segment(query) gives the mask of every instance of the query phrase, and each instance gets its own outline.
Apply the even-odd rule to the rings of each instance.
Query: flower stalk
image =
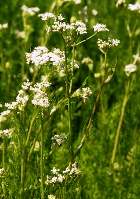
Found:
[[[125,93],[121,109],[120,117],[117,128],[115,137],[113,150],[112,153],[111,162],[111,164],[112,166],[115,161],[117,150],[117,149],[119,142],[120,135],[123,122],[124,118],[125,111],[128,100],[130,87],[131,80],[129,77],[129,79],[126,86]]]

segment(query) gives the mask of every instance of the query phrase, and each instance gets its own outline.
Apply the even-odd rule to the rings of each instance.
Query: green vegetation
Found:
[[[0,199],[22,199],[26,198],[41,199],[139,199],[140,195],[140,103],[140,82],[139,78],[140,72],[140,2],[123,0],[114,1],[106,0],[101,1],[97,0],[29,0],[0,1]]]

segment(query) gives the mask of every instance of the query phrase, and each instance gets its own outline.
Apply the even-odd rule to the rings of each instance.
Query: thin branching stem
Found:
[[[93,34],[87,38],[73,45],[73,46],[77,46],[89,40],[94,37],[97,33],[95,33]]]
[[[125,111],[129,95],[130,83],[130,78],[127,83],[124,97],[121,109],[120,117],[117,128],[114,142],[114,145],[112,153],[111,161],[111,165],[114,163],[116,156],[117,149],[119,141],[121,130],[124,118]]]
[[[99,103],[100,97],[101,96],[104,85],[104,82],[103,82],[100,89],[99,93],[97,94],[95,102],[93,103],[92,110],[90,114],[89,119],[87,125],[84,129],[82,133],[83,135],[83,136],[80,143],[74,153],[74,158],[79,154],[89,134],[92,124],[93,117],[96,111],[98,103]]]

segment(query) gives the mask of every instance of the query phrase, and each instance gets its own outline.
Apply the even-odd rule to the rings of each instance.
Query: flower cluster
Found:
[[[49,105],[49,101],[47,93],[43,90],[47,88],[51,85],[50,84],[48,81],[43,81],[39,83],[37,83],[33,86],[29,86],[32,84],[28,81],[25,83],[24,83],[23,87],[25,87],[25,89],[30,89],[30,91],[32,91],[34,95],[32,101],[31,101],[33,105],[43,107],[48,107]]]
[[[63,175],[59,172],[60,170],[55,168],[55,167],[50,171],[52,172],[52,176],[47,176],[47,180],[45,182],[46,185],[58,183],[62,183],[63,182],[65,178],[64,175]]]
[[[0,177],[4,177],[5,173],[5,169],[4,168],[0,168]]]
[[[98,15],[98,11],[96,9],[92,9],[92,14],[93,16],[97,16]]]
[[[113,47],[117,47],[119,45],[120,41],[121,40],[108,38],[108,40],[107,41],[100,39],[98,39],[97,44],[100,49],[103,50]]]
[[[69,31],[67,32],[72,31],[76,30],[74,31],[78,32],[76,33],[81,35],[87,33],[86,30],[86,26],[83,22],[79,21],[78,21],[75,23],[73,23],[69,24],[65,22],[62,20],[55,20],[53,25],[52,26],[52,31],[57,32],[64,32]]]
[[[22,89],[21,90],[20,89],[16,98],[16,101],[9,103],[5,103],[5,107],[8,109],[0,113],[0,122],[4,122],[7,118],[12,112],[12,111],[17,110],[22,111],[26,105],[29,100],[29,93],[31,92],[33,93],[33,97],[31,101],[33,105],[44,107],[48,107],[49,106],[49,102],[47,93],[44,91],[50,86],[50,82],[49,84],[48,80],[44,79],[45,80],[39,83],[34,84],[36,85],[32,85],[32,83],[28,81],[30,80],[25,81],[22,85]],[[25,91],[28,91],[28,94],[26,94],[27,92]]]
[[[31,82],[29,82],[28,78],[24,83],[23,81],[22,88],[22,89],[26,91],[27,89],[28,91],[31,86]]]
[[[44,107],[48,107],[49,106],[49,102],[47,94],[44,92],[39,92],[41,93],[36,93],[33,98],[32,103],[34,105]]]
[[[124,70],[127,76],[130,76],[130,74],[135,72],[137,70],[137,66],[134,64],[130,64],[126,65]]]
[[[54,14],[49,12],[47,12],[37,15],[44,21],[46,21],[50,19],[55,19],[55,15]]]
[[[17,30],[15,32],[16,37],[20,39],[25,39],[26,36],[25,31],[21,31]]]
[[[31,63],[35,65],[36,66],[44,65],[48,63],[52,63],[54,65],[60,65],[63,61],[64,63],[64,52],[60,51],[60,49],[56,49],[56,48],[51,52],[44,46],[37,46],[39,47],[35,47],[35,49],[30,53],[26,53],[26,59],[28,64]]]
[[[92,95],[92,92],[90,88],[88,87],[84,87],[86,88],[81,88],[76,90],[73,94],[72,97],[78,97],[82,98],[83,102],[85,103],[90,95]]]
[[[57,134],[55,135],[51,138],[53,142],[53,144],[57,144],[59,146],[63,144],[66,138],[66,136],[62,134],[60,135]]]
[[[29,99],[28,95],[26,94],[24,90],[19,90],[18,94],[16,98],[16,101],[9,103],[5,103],[5,107],[8,109],[0,113],[0,122],[2,122],[6,120],[8,116],[12,113],[12,111],[17,109],[19,110],[23,110],[23,109],[26,105]]]
[[[68,166],[63,172],[63,174],[67,174],[71,176],[74,175],[79,175],[80,173],[80,171],[78,167],[77,168],[77,163],[76,162],[74,163],[73,164]]]
[[[27,94],[22,90],[19,90],[18,94],[16,98],[16,101],[14,102],[9,103],[5,103],[5,107],[9,108],[7,109],[10,110],[14,110],[18,108],[21,109],[23,106],[24,108],[27,103],[29,98]]]
[[[136,11],[140,13],[140,3],[136,2],[138,3],[132,4],[128,4],[128,9],[131,11]]]
[[[0,30],[7,29],[8,27],[8,23],[3,23],[5,24],[0,24]]]
[[[51,13],[45,12],[47,13],[39,14],[39,17],[44,21],[48,21],[49,19],[53,19],[53,21],[50,28],[51,28],[51,31],[56,32],[72,32],[72,31],[76,32],[76,33],[81,35],[87,33],[86,28],[86,27],[85,23],[81,22],[82,21],[78,21],[71,23],[67,23],[66,24],[65,19],[61,14],[57,16],[56,16],[52,13]]]
[[[48,194],[48,199],[56,199],[56,197],[54,195],[50,194],[49,196]]]
[[[77,3],[77,5],[81,3],[81,0],[73,0],[76,5]]]
[[[126,1],[127,0],[118,0],[116,3],[116,7],[123,5],[125,5]]]
[[[53,185],[57,183],[61,183],[69,177],[76,176],[80,174],[80,170],[78,168],[76,163],[72,163],[74,164],[68,166],[64,171],[60,172],[60,169],[56,169],[54,166],[53,169],[51,171],[52,175],[51,176],[47,176],[47,180],[45,182],[46,185],[54,184]]]
[[[74,27],[75,29],[76,27],[76,32],[81,35],[84,34],[86,34],[87,33],[86,28],[86,27],[85,23],[81,22],[82,21],[78,21],[72,24]]]
[[[27,7],[26,5],[22,5],[21,10],[22,10],[24,14],[32,16],[39,12],[41,10],[37,7]]]
[[[0,137],[5,138],[5,137],[10,138],[12,136],[13,130],[14,129],[4,129],[6,130],[1,130],[0,133]]]
[[[94,32],[102,32],[109,31],[109,30],[106,26],[105,24],[101,24],[97,23],[97,24],[93,26]]]

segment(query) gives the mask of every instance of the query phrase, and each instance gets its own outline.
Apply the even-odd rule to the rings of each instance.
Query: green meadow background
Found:
[[[111,36],[120,40],[120,43],[118,47],[110,49],[107,55],[108,68],[116,68],[112,80],[104,87],[92,121],[92,127],[84,145],[76,158],[77,163],[81,172],[77,178],[72,179],[64,185],[55,185],[49,188],[45,187],[45,199],[50,194],[54,194],[57,199],[63,198],[66,199],[140,199],[140,77],[139,62],[137,62],[137,72],[133,74],[131,87],[129,91],[127,104],[125,108],[123,120],[121,127],[119,140],[114,165],[110,166],[111,157],[114,145],[115,136],[119,121],[122,108],[122,104],[125,94],[125,89],[128,79],[124,71],[124,66],[133,62],[133,55],[140,55],[140,14],[128,10],[126,6],[121,5],[117,7],[115,0],[86,0],[77,5],[72,2],[67,2],[51,0],[0,0],[0,24],[8,23],[8,28],[4,30],[0,30],[0,104],[4,105],[4,103],[14,101],[23,82],[27,78],[32,79],[32,75],[26,62],[25,53],[31,51],[35,46],[45,45],[49,48],[56,47],[63,50],[63,43],[58,33],[46,37],[44,28],[44,24],[37,15],[29,17],[28,21],[29,27],[27,39],[18,38],[16,35],[16,30],[23,31],[24,27],[21,6],[25,4],[29,7],[36,6],[40,8],[40,13],[51,11],[57,14],[61,12],[68,22],[72,17],[86,22],[88,29],[88,34],[81,36],[81,40],[92,34],[92,26],[97,23],[101,23],[106,24],[110,31]],[[75,101],[72,104],[72,116],[73,146],[76,148],[82,136],[81,131],[89,116],[100,87],[100,80],[95,77],[95,73],[100,73],[101,67],[103,60],[103,55],[97,47],[97,37],[106,38],[105,32],[99,34],[76,48],[76,55],[80,68],[76,71],[73,83],[73,91],[82,86],[88,86],[92,89],[93,95],[89,97],[87,103]],[[25,184],[25,190],[22,196],[19,194],[20,186],[20,151],[13,151],[9,148],[11,140],[5,140],[5,167],[7,170],[6,178],[1,177],[0,194],[0,198],[5,199],[32,198],[37,199],[41,198],[39,186],[35,182],[39,178],[40,172],[38,164],[38,152],[34,152],[27,165]],[[58,131],[67,134],[67,114],[66,110],[63,106],[60,111],[55,113],[53,117],[49,119],[47,113],[44,119],[44,154],[49,153],[51,134]],[[69,158],[66,143],[64,146],[60,146],[48,159],[44,161],[45,172],[48,173],[52,167],[63,168],[68,164]],[[28,127],[34,110],[29,106],[26,111],[26,119],[19,128],[18,118],[9,118],[8,121],[1,125],[1,130],[8,128],[12,125],[16,128],[21,129],[21,134]],[[64,85],[64,81],[55,75],[51,77],[54,84],[51,92],[55,94],[56,100],[61,97],[61,89]],[[0,137],[0,168],[3,168],[3,139]],[[32,132],[34,137],[41,123],[36,121],[33,127]],[[81,61],[86,57],[90,57],[93,62],[87,65]],[[94,8],[99,12],[95,17],[91,12]],[[126,1],[126,5],[129,3],[135,3],[135,1]],[[1,106],[0,111],[6,110]],[[16,146],[16,139],[14,141]]]

